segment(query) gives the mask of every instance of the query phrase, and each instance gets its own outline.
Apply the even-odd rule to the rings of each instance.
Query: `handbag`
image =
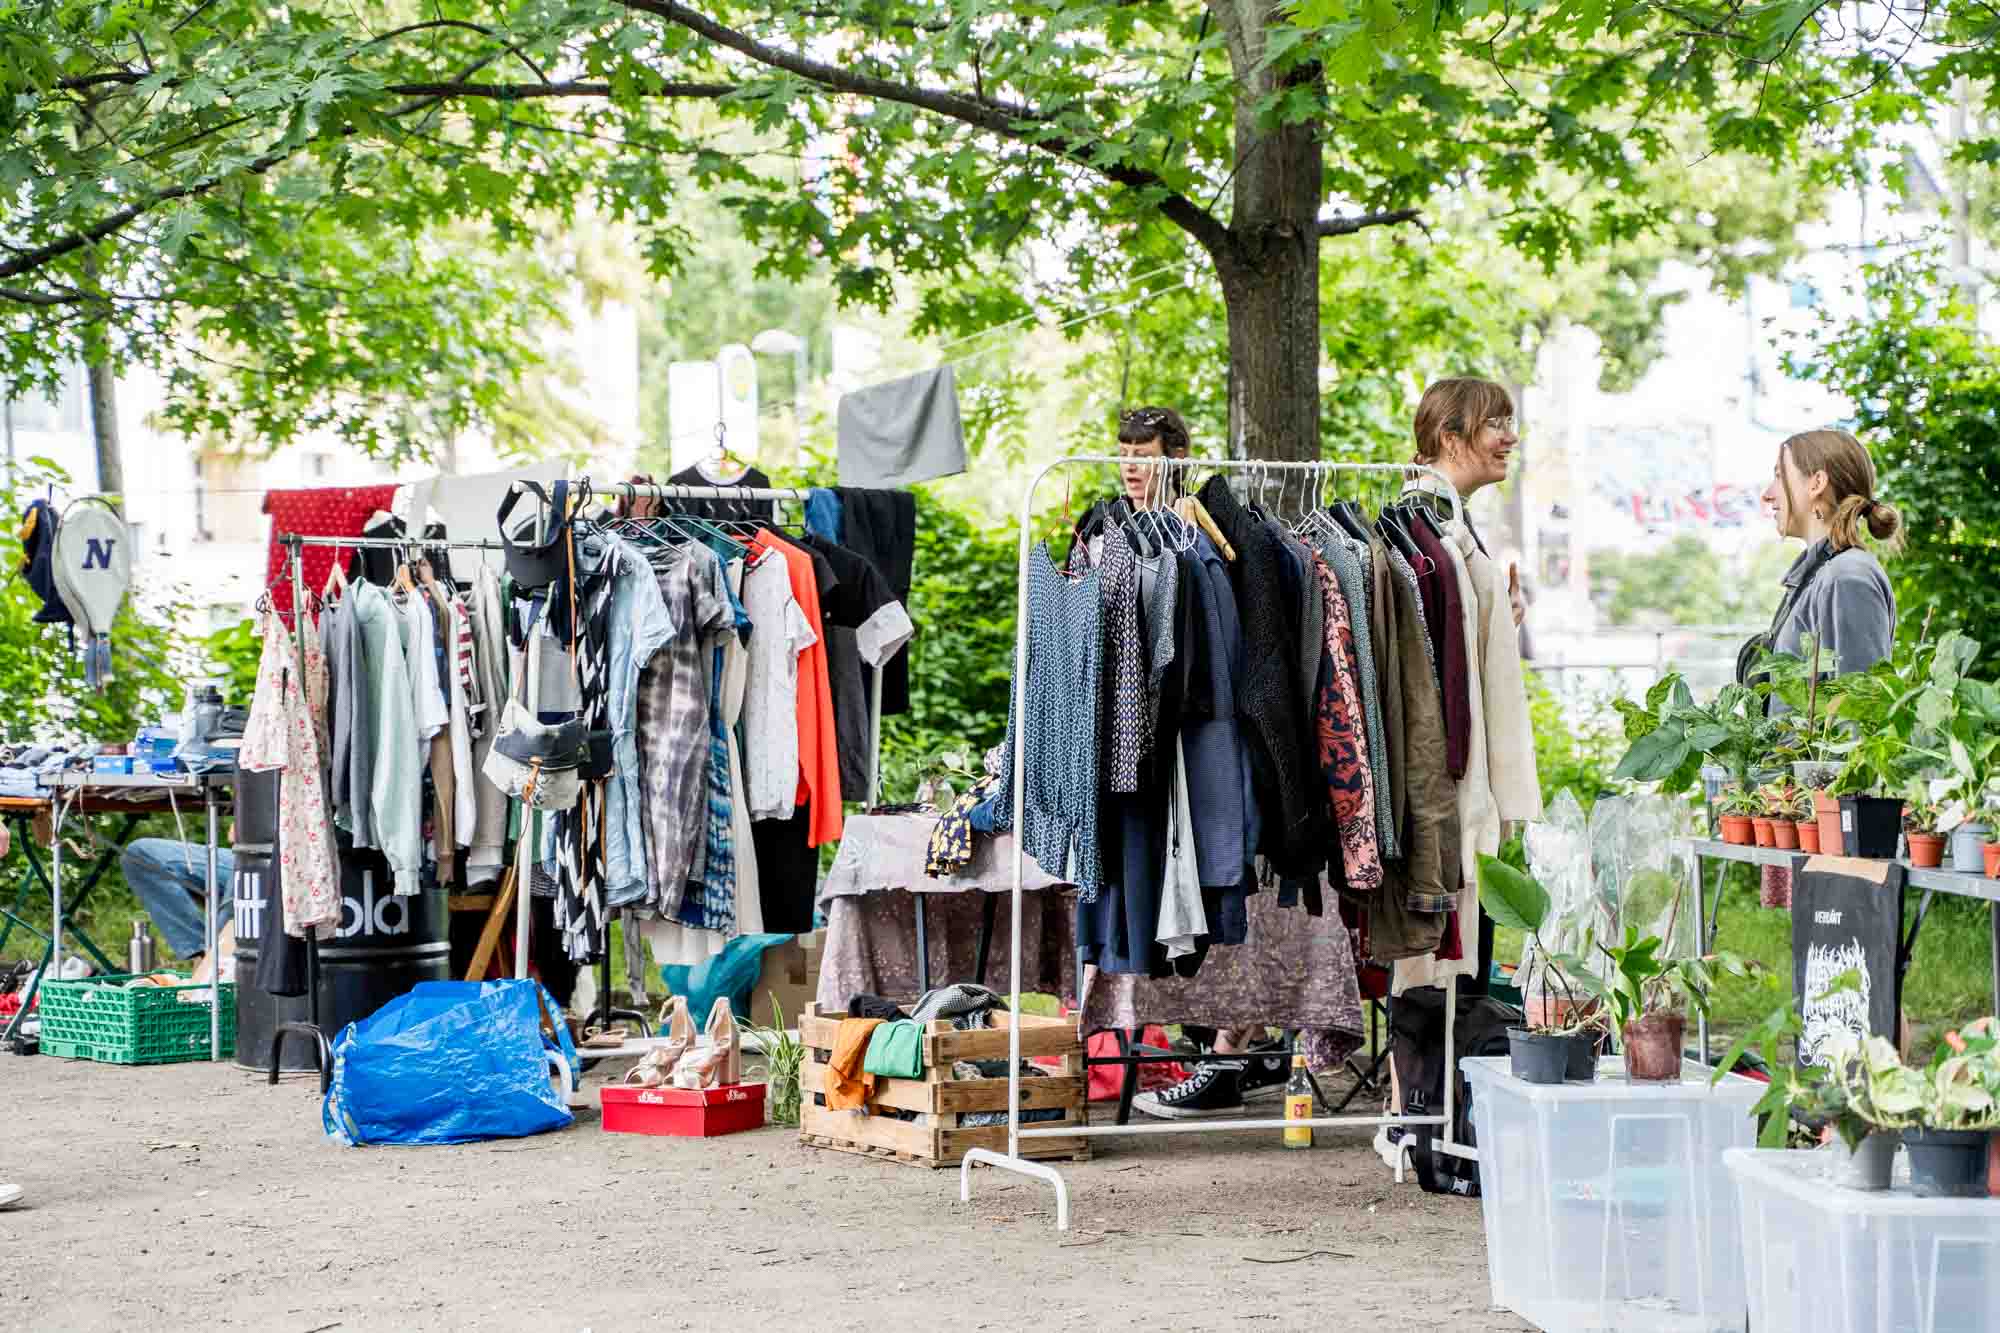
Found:
[[[549,495],[536,481],[520,481],[513,484],[498,509],[496,516],[507,572],[519,589],[532,593],[555,584],[570,572],[574,561],[569,547],[573,537],[569,483],[557,479]],[[508,530],[507,521],[523,493],[532,493],[552,514],[552,528],[546,540],[538,545],[531,540],[517,544]]]
[[[878,1077],[919,1078],[923,1076],[922,1044],[924,1025],[911,1020],[897,1020],[883,1023],[874,1030],[864,1060],[864,1072]]]
[[[505,703],[495,741],[482,765],[482,774],[506,795],[538,810],[569,810],[576,805],[583,781],[580,768],[589,755],[588,732],[580,719],[553,724],[542,723],[521,699],[530,678],[539,678],[541,635],[531,633],[527,659],[516,683],[518,693],[511,693]]]

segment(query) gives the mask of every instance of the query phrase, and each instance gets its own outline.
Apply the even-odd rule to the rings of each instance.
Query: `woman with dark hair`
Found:
[[[1178,412],[1169,407],[1146,407],[1121,412],[1118,431],[1119,457],[1133,461],[1120,467],[1120,478],[1126,497],[1136,510],[1162,507],[1178,497],[1170,493],[1166,469],[1150,466],[1140,460],[1167,458],[1187,458],[1191,440],[1184,421]]]

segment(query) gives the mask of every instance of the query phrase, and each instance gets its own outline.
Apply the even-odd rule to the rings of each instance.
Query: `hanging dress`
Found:
[[[340,920],[342,906],[318,732],[309,699],[316,688],[324,699],[326,672],[318,632],[307,616],[303,667],[295,644],[275,612],[265,611],[264,639],[255,692],[237,764],[243,771],[281,771],[279,799],[279,855],[285,929],[299,938],[314,929],[320,939],[330,939]]]

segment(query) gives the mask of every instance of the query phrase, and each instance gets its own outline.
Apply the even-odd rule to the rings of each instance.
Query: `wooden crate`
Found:
[[[1006,1124],[962,1127],[962,1118],[969,1113],[1006,1111],[1008,1084],[1006,1077],[961,1080],[950,1077],[954,1061],[1007,1059],[1012,1015],[996,1010],[992,1029],[957,1031],[945,1020],[932,1021],[923,1039],[924,1076],[920,1079],[877,1078],[871,1107],[913,1111],[915,1119],[830,1109],[815,1102],[822,1091],[841,1016],[821,1017],[817,1005],[809,1005],[799,1019],[799,1035],[808,1052],[801,1069],[801,1140],[804,1144],[935,1168],[957,1166],[971,1147],[1005,1152],[1008,1133]],[[1064,1110],[1063,1119],[1032,1122],[1036,1130],[1087,1124],[1087,1081],[1083,1063],[1084,1049],[1074,1018],[1022,1017],[1021,1052],[1023,1059],[1057,1058],[1059,1073],[1020,1079],[1022,1110]],[[1033,1159],[1090,1160],[1088,1137],[1023,1138],[1021,1155]]]

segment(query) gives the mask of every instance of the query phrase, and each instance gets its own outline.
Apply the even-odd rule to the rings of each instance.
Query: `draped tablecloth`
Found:
[[[907,999],[916,993],[915,894],[924,894],[930,975],[935,985],[974,979],[983,893],[1005,894],[1012,888],[1012,835],[978,836],[973,860],[960,875],[938,880],[923,875],[923,860],[936,815],[853,816],[818,898],[828,922],[817,997],[822,1012],[842,1012],[857,993]],[[1275,893],[1261,892],[1247,899],[1248,937],[1243,945],[1211,948],[1196,978],[1160,980],[1085,970],[1084,1021],[1085,1030],[1183,1022],[1223,1028],[1258,1024],[1305,1029],[1307,1058],[1316,1070],[1335,1066],[1361,1044],[1363,1018],[1351,935],[1336,912],[1314,918],[1299,908],[1279,907]],[[1076,996],[1073,888],[1024,858],[1022,991]],[[997,902],[986,984],[1004,992],[1008,986],[1010,908]]]

